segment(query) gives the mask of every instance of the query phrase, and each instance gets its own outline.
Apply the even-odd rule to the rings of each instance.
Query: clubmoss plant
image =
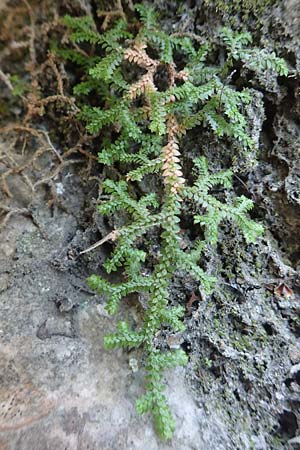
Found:
[[[198,45],[189,36],[168,35],[158,26],[155,11],[138,4],[139,22],[130,26],[122,19],[115,21],[107,31],[99,34],[91,17],[65,18],[74,47],[56,50],[64,57],[83,67],[83,79],[74,89],[81,109],[80,116],[90,133],[101,136],[98,160],[101,164],[117,167],[121,178],[104,180],[103,188],[108,197],[98,206],[101,215],[117,214],[121,210],[126,211],[127,223],[112,232],[104,239],[114,241],[114,249],[103,266],[108,273],[123,268],[123,281],[116,285],[97,275],[92,275],[88,281],[91,287],[108,297],[106,308],[111,315],[117,312],[122,298],[134,293],[143,294],[148,300],[142,324],[134,329],[125,320],[118,323],[116,332],[105,337],[105,348],[110,349],[118,347],[131,349],[142,346],[145,352],[146,392],[137,402],[137,411],[142,414],[152,412],[156,428],[162,439],[172,438],[175,424],[164,393],[163,372],[166,368],[187,364],[187,356],[182,349],[168,350],[156,339],[162,328],[178,332],[184,330],[183,321],[184,306],[170,306],[170,284],[177,270],[184,271],[195,279],[208,294],[214,289],[215,278],[207,273],[200,265],[206,251],[217,243],[220,223],[229,221],[240,230],[248,244],[262,233],[262,227],[247,216],[254,204],[245,196],[237,197],[231,202],[220,201],[212,192],[214,185],[226,190],[231,190],[232,171],[227,169],[216,172],[209,170],[207,159],[201,153],[201,129],[209,128],[216,137],[238,146],[245,155],[255,144],[249,134],[247,107],[252,101],[251,89],[237,90],[227,79],[237,60],[251,71],[275,71],[280,75],[287,75],[287,69],[283,60],[256,48],[250,48],[251,36],[247,33],[234,33],[228,29],[221,30],[219,47],[225,51],[226,60],[214,66],[207,63],[212,44]],[[194,222],[202,227],[204,238],[196,241],[193,248],[182,249],[180,221],[183,209],[187,202],[194,213]],[[197,127],[199,131],[198,157],[194,161],[194,184],[188,180],[183,162],[184,149],[182,138],[190,130]],[[154,264],[141,238],[156,227],[160,236],[160,249]],[[158,191],[142,194],[136,188],[146,175],[157,179]],[[87,43],[95,50],[87,57]],[[85,51],[81,51],[79,46],[83,43]]]

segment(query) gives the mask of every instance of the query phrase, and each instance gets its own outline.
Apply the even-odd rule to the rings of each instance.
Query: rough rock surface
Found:
[[[186,331],[182,336],[167,336],[169,345],[181,345],[191,357],[187,368],[166,373],[167,392],[177,424],[174,440],[162,444],[156,436],[148,417],[137,417],[135,410],[136,396],[143,391],[143,369],[137,363],[141,355],[137,352],[105,352],[102,346],[103,335],[113,329],[117,320],[108,316],[104,309],[105,300],[89,290],[85,282],[86,276],[99,271],[109,246],[81,256],[79,252],[108,233],[108,225],[93,213],[98,193],[95,184],[84,185],[78,169],[67,167],[55,180],[54,186],[60,201],[60,206],[48,206],[49,192],[40,189],[34,199],[28,199],[21,177],[9,178],[13,199],[0,192],[0,201],[14,208],[26,208],[25,215],[12,214],[0,236],[0,450],[203,450],[300,450],[300,394],[300,285],[299,208],[300,190],[299,129],[300,103],[299,79],[300,71],[299,27],[300,21],[299,1],[287,0],[273,10],[269,18],[263,18],[260,30],[252,30],[257,39],[266,46],[271,42],[288,61],[294,73],[287,79],[274,84],[274,80],[260,80],[265,100],[265,120],[259,97],[254,115],[259,127],[263,119],[262,150],[257,168],[235,180],[235,191],[252,197],[256,205],[253,217],[262,222],[268,231],[258,243],[247,247],[233,230],[224,228],[218,250],[209,256],[208,269],[220,267],[218,289],[212,298],[206,298],[193,283],[177,273],[172,288],[173,299],[187,306]],[[185,2],[177,14],[178,2],[155,0],[167,28],[185,27],[187,31],[215,30],[220,17],[203,9],[201,0]],[[200,139],[197,135],[186,143],[186,159],[192,159]],[[122,313],[139,318],[134,304],[128,299]],[[79,1],[75,7],[89,8],[89,1]],[[3,145],[14,154],[15,150],[8,140]],[[209,152],[204,137],[201,151]],[[0,159],[0,174],[4,168]]]

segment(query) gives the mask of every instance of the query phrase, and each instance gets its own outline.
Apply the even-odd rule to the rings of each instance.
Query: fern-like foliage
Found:
[[[90,286],[107,297],[107,311],[113,315],[117,312],[122,298],[134,293],[142,293],[148,300],[142,324],[134,329],[129,322],[121,321],[114,333],[105,337],[105,346],[109,349],[118,347],[129,348],[143,346],[146,353],[146,393],[137,402],[138,413],[152,412],[157,430],[164,439],[171,438],[175,425],[164,393],[163,372],[165,368],[186,364],[188,358],[182,350],[165,350],[156,337],[162,328],[178,332],[184,329],[182,318],[185,309],[180,305],[170,307],[170,285],[177,270],[185,271],[196,280],[207,293],[212,293],[216,279],[203,269],[205,250],[217,244],[220,224],[228,220],[241,231],[247,243],[253,242],[262,232],[262,227],[249,218],[248,213],[254,204],[244,196],[237,197],[232,201],[219,199],[213,193],[216,186],[228,191],[232,190],[230,169],[211,172],[199,146],[198,157],[194,160],[195,180],[191,186],[184,177],[182,137],[192,128],[208,128],[219,139],[236,145],[246,154],[255,144],[250,135],[247,107],[252,101],[251,89],[237,90],[227,79],[229,69],[236,60],[252,71],[276,71],[280,76],[288,73],[284,61],[271,53],[266,56],[264,50],[249,48],[251,37],[248,33],[234,33],[227,28],[220,31],[220,43],[227,52],[227,59],[221,64],[212,66],[207,63],[211,45],[200,46],[187,37],[169,36],[158,26],[155,11],[139,4],[136,8],[142,26],[136,27],[136,34],[129,33],[126,22],[118,19],[106,33],[99,33],[92,19],[65,17],[65,25],[70,29],[70,40],[75,44],[74,48],[59,49],[60,54],[83,67],[83,80],[73,89],[81,106],[80,116],[90,134],[101,135],[98,159],[100,163],[109,166],[117,165],[123,176],[119,181],[108,179],[102,185],[107,198],[99,206],[100,215],[109,215],[124,211],[127,220],[121,228],[113,231],[114,248],[104,267],[108,273],[123,268],[123,281],[114,285],[102,277],[93,274],[89,279]],[[202,227],[204,239],[199,239],[192,248],[184,249],[181,244],[180,219],[185,201],[189,202],[194,213],[194,221]],[[160,251],[151,273],[149,273],[149,254],[143,238],[154,227],[160,232]],[[136,183],[150,176],[156,180],[157,192],[134,195]],[[91,43],[94,49],[90,59],[77,49],[83,43]],[[157,70],[163,70],[167,82],[163,89],[157,82]],[[131,82],[128,74],[138,67],[143,74]],[[174,57],[180,55],[186,63],[183,69],[177,69]],[[90,93],[97,91],[98,102],[89,103]]]
[[[229,220],[237,225],[248,243],[253,242],[263,231],[262,226],[249,219],[247,214],[253,207],[253,202],[249,199],[243,196],[235,198],[233,203],[223,203],[208,192],[215,186],[219,185],[223,186],[227,189],[231,187],[231,183],[232,171],[226,170],[211,174],[208,169],[207,160],[203,157],[199,157],[194,161],[196,169],[198,173],[198,178],[194,185],[185,189],[186,198],[193,201],[200,209],[201,213],[194,216],[194,222],[203,225],[206,243],[215,244],[218,242],[218,229],[223,220]]]
[[[232,32],[231,29],[224,27],[221,31],[221,38],[225,44],[228,51],[228,61],[237,60],[242,61],[247,68],[256,72],[274,71],[280,75],[284,76],[288,76],[288,69],[285,61],[281,58],[277,57],[274,51],[270,51],[266,49],[252,48],[248,48],[248,44],[251,44],[252,40],[251,34],[247,32]]]

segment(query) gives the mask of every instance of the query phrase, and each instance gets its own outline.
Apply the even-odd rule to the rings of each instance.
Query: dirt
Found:
[[[263,127],[258,165],[249,171],[244,170],[243,161],[239,161],[241,172],[235,181],[235,191],[252,197],[256,205],[252,216],[265,225],[265,234],[258,242],[247,246],[235,231],[224,225],[217,251],[208,256],[208,268],[219,267],[218,285],[213,296],[207,297],[180,273],[176,274],[172,287],[172,297],[179,303],[188,305],[185,321],[187,328],[181,336],[168,336],[169,345],[180,345],[189,355],[188,367],[166,373],[168,398],[177,423],[174,439],[164,444],[158,439],[148,417],[138,417],[135,411],[135,399],[143,390],[143,372],[139,351],[104,351],[102,342],[104,334],[113,329],[118,319],[109,317],[104,309],[105,298],[94,293],[86,285],[86,276],[100,272],[109,245],[80,256],[81,251],[107,234],[110,226],[95,213],[102,173],[91,158],[76,152],[64,160],[77,159],[77,163],[64,165],[55,173],[60,161],[44,134],[42,144],[31,133],[14,131],[2,133],[0,168],[1,175],[7,170],[7,160],[12,168],[30,161],[42,145],[48,149],[21,172],[11,172],[1,185],[0,196],[2,227],[0,231],[0,450],[138,450],[146,448],[172,450],[300,450],[300,272],[299,228],[300,224],[300,92],[299,87],[300,65],[300,2],[289,0],[271,8],[262,18],[259,30],[250,16],[249,26],[259,43],[272,45],[290,63],[291,75],[287,80],[260,80],[260,90],[264,95],[264,113],[260,97],[253,115]],[[165,28],[204,33],[205,29],[216,29],[222,18],[212,9],[205,9],[201,1],[187,2],[178,9],[177,1],[155,2]],[[56,117],[54,108],[31,122],[32,128],[45,131],[58,154],[76,144],[79,132],[70,133],[63,118],[69,111],[59,109]],[[9,89],[3,83],[0,101],[4,127],[18,124],[24,113],[16,100],[11,100]],[[17,55],[13,61],[4,60],[3,70],[8,73],[11,64],[15,72],[24,70],[21,56]],[[134,303],[128,298],[121,314],[133,314],[135,322],[140,319]],[[63,12],[90,8],[88,2],[66,3]],[[193,157],[194,136],[187,144],[187,159]],[[46,20],[46,2],[42,2],[40,25]],[[40,44],[42,49],[47,37],[44,33]],[[11,110],[3,109],[3,103],[9,102]],[[48,81],[53,82],[53,76],[47,72]]]

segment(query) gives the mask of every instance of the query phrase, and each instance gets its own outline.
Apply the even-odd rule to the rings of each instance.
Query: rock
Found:
[[[300,374],[300,363],[297,364],[292,366],[290,370],[290,374],[293,376],[297,374],[299,372]]]
[[[38,339],[48,339],[54,336],[60,336],[72,338],[74,337],[74,332],[71,321],[67,320],[63,318],[49,318],[42,323],[38,329],[37,334]]]
[[[294,345],[290,345],[288,353],[289,353],[289,356],[293,364],[300,362],[300,341],[298,346]]]

